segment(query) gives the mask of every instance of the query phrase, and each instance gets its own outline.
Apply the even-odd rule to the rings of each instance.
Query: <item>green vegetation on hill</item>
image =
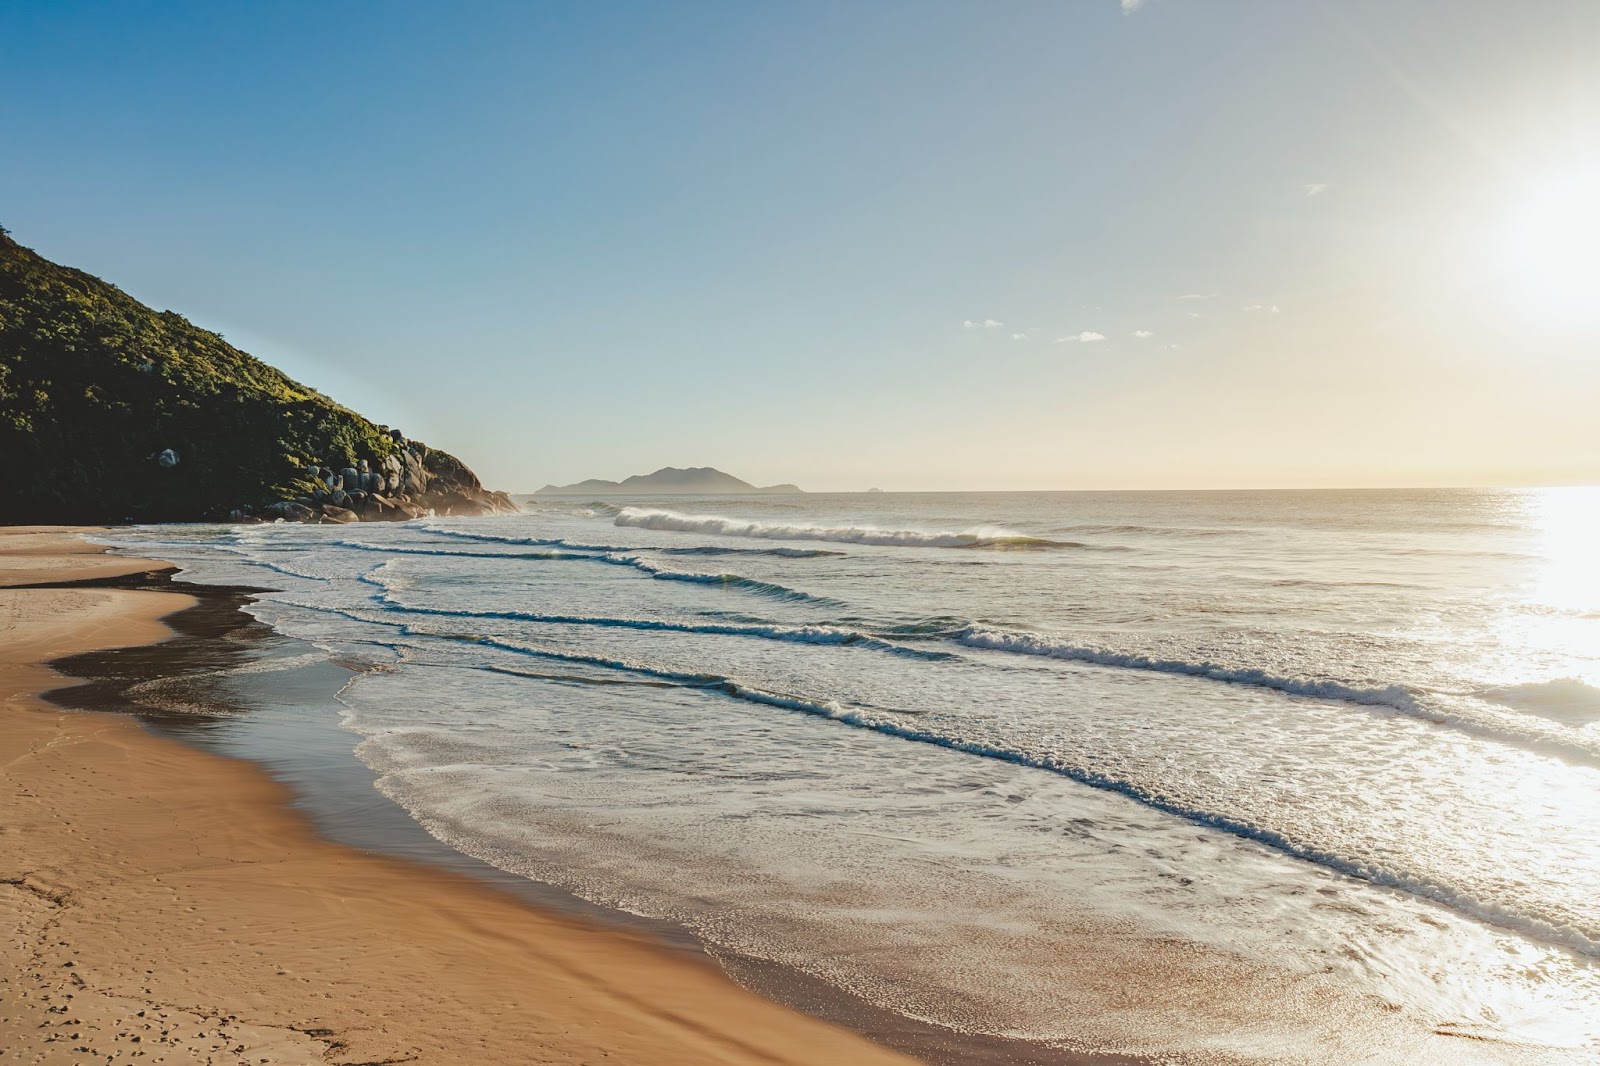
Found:
[[[96,277],[45,260],[0,231],[0,465],[0,522],[178,521],[225,517],[233,508],[256,508],[306,495],[319,486],[308,477],[308,466],[353,467],[365,458],[375,466],[404,446],[387,431],[170,311],[157,312]],[[453,457],[404,444],[427,457],[425,465],[463,471],[473,487],[478,481]]]

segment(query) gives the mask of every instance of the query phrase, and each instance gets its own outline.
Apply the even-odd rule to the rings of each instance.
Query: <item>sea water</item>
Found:
[[[529,501],[520,516],[341,526],[146,527],[114,533],[114,543],[179,563],[189,579],[272,587],[250,610],[272,625],[368,669],[341,694],[354,747],[386,795],[458,850],[610,907],[686,924],[718,955],[781,962],[880,1006],[954,1029],[1187,1062],[1595,1062],[1600,1038],[1600,490],[1302,492],[863,494]]]

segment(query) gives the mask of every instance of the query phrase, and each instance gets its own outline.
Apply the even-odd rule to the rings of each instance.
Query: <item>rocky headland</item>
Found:
[[[0,524],[290,520],[304,522],[396,521],[432,514],[461,515],[515,512],[516,506],[505,493],[489,491],[461,460],[367,419],[169,311],[155,311],[102,279],[44,259],[0,230],[0,478]]]

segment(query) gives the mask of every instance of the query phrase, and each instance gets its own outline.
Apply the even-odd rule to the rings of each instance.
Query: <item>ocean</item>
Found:
[[[343,728],[383,794],[450,848],[606,907],[685,926],[738,977],[743,960],[780,964],[872,1004],[949,1029],[1176,1062],[1594,1062],[1600,1038],[1600,489],[1111,493],[890,493],[528,501],[524,515],[375,525],[156,526],[117,530],[100,539],[181,565],[185,580],[272,588],[248,608],[259,620],[361,670],[339,694]]]

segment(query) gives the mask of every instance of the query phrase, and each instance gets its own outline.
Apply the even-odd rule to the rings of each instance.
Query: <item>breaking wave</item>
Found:
[[[457,558],[519,559],[568,561],[577,560],[590,560],[596,557],[592,554],[573,551],[525,552],[476,551],[372,545],[349,540],[339,540],[338,546],[372,553],[390,555],[412,555]]]
[[[551,649],[500,638],[429,633],[406,627],[406,633],[456,639],[531,657],[609,669],[682,686],[715,692],[743,701],[816,716],[901,739],[1055,773],[1094,788],[1119,794],[1136,802],[1196,824],[1259,843],[1293,857],[1375,884],[1425,898],[1491,924],[1524,932],[1590,956],[1600,955],[1600,942],[1590,930],[1511,908],[1424,876],[1311,846],[1285,833],[1245,819],[1186,803],[1127,777],[1083,766],[1060,752],[1038,753],[999,745],[925,727],[915,712],[887,710],[805,698],[753,688],[725,675],[676,672],[618,659]]]
[[[789,626],[773,624],[736,624],[669,621],[665,620],[553,614],[514,610],[484,610],[461,608],[435,608],[410,604],[398,598],[377,579],[363,578],[370,584],[378,585],[382,590],[374,596],[374,601],[386,608],[413,614],[470,619],[497,620],[708,635],[735,636],[805,644],[861,647],[919,660],[936,661],[954,658],[948,653],[910,648],[855,630],[829,626]]]
[[[1431,714],[1418,702],[1416,694],[1404,686],[1392,685],[1379,688],[1361,688],[1332,681],[1278,676],[1262,669],[1229,667],[1211,663],[1159,658],[1076,645],[1039,635],[971,626],[954,635],[957,642],[970,647],[1089,663],[1113,667],[1183,675],[1270,689],[1293,695],[1384,707],[1410,714]]]
[[[655,530],[762,539],[818,541],[870,545],[941,548],[1027,549],[1034,548],[1080,548],[1088,546],[1078,542],[1051,540],[1019,534],[1007,530],[981,527],[957,532],[937,532],[887,529],[869,526],[851,527],[796,526],[753,522],[713,515],[693,515],[664,510],[624,507],[614,520],[616,526]]]
[[[1571,725],[1585,725],[1600,720],[1600,690],[1577,678],[1567,678],[1484,689],[1474,694],[1480,699]]]
[[[679,581],[739,590],[781,601],[833,607],[845,606],[841,601],[808,593],[779,584],[735,574],[714,574],[676,570],[633,555],[611,553],[598,558],[609,563],[632,567],[658,580]]]
[[[565,548],[574,551],[609,553],[624,553],[646,551],[663,554],[712,556],[723,555],[754,555],[801,559],[837,556],[845,553],[823,549],[769,548],[738,548],[718,546],[666,547],[576,543],[558,538],[526,538],[468,532],[430,526],[421,527],[428,533],[457,539],[487,543]]]
[[[1291,695],[1381,708],[1502,743],[1553,756],[1569,762],[1600,767],[1600,748],[1550,726],[1509,719],[1502,715],[1479,715],[1466,706],[1454,711],[1445,705],[1451,698],[1444,694],[1425,694],[1405,686],[1360,687],[1326,679],[1282,676],[1260,668],[1234,667],[1209,662],[1159,658],[1080,645],[1040,635],[972,626],[944,635],[967,647],[1113,667],[1186,676],[1271,690]],[[1497,702],[1490,692],[1503,693],[1498,702],[1514,707],[1513,698],[1558,711],[1577,705],[1600,721],[1600,692],[1570,678],[1558,681],[1475,694],[1480,701]]]

